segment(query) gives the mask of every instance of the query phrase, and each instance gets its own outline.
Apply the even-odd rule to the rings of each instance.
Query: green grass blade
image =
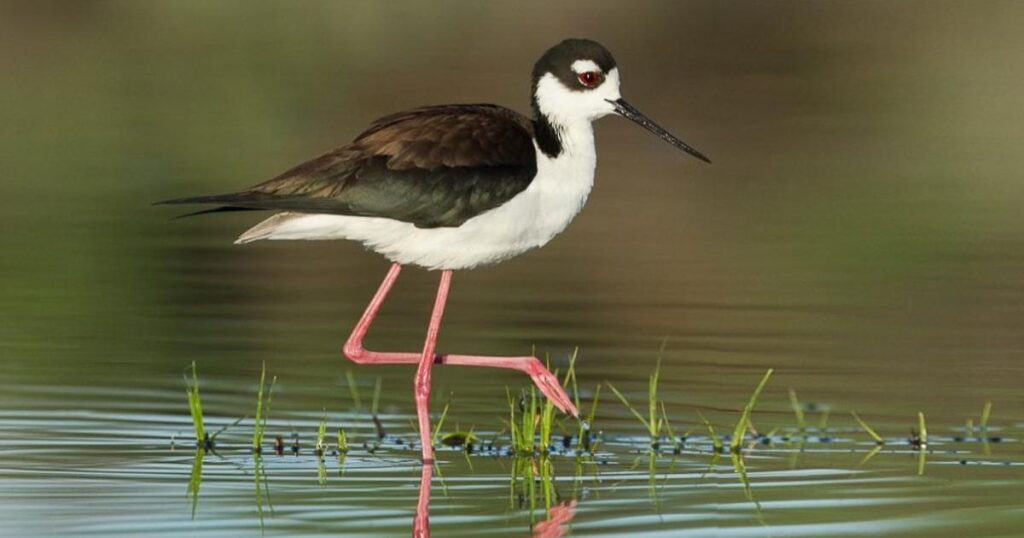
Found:
[[[348,448],[347,437],[344,430],[340,427],[337,432],[337,444],[339,453],[343,454],[347,452]]]
[[[678,439],[675,434],[670,424],[665,407],[664,402],[662,402],[661,405],[662,422],[664,426],[670,441],[673,446],[677,451],[681,449],[681,446]]]
[[[361,399],[358,388],[352,370],[346,370],[346,375],[350,396],[352,398],[354,409],[362,409]]]
[[[315,448],[316,453],[323,455],[327,445],[325,444],[327,424],[326,411],[324,407],[322,416],[319,425],[316,439]]]
[[[210,435],[210,442],[214,441],[219,435],[228,429],[237,425],[248,418],[248,416],[243,416],[230,423],[225,425],[216,431],[214,434]]]
[[[862,429],[864,431],[874,440],[876,444],[881,445],[885,444],[883,438],[872,428],[855,412],[851,412],[851,414],[858,423]]]
[[[192,373],[191,381],[186,375],[186,392],[191,416],[193,423],[197,444],[201,444],[205,438],[205,430],[203,422],[203,414],[201,401],[196,362],[192,361],[191,365]]]
[[[708,430],[712,441],[714,450],[715,450],[716,454],[721,451],[724,445],[721,439],[717,434],[713,426],[707,418],[697,409],[697,413],[701,419]]]
[[[750,399],[744,408],[734,430],[730,448],[734,452],[739,451],[748,425],[749,417],[764,387],[767,383],[773,373],[773,369],[769,368],[764,375],[752,394]]]
[[[864,465],[884,448],[882,444],[878,444],[869,451],[865,455],[858,464],[859,467]]]
[[[266,425],[269,419],[273,395],[275,386],[276,386],[277,376],[273,376],[269,387],[267,393],[266,401],[262,418],[263,429],[265,432]]]
[[[979,425],[982,435],[987,431],[988,424],[992,408],[992,401],[987,401],[984,406]]]
[[[577,346],[570,357],[570,363],[565,377],[562,383],[563,387],[571,387],[573,391],[573,396],[575,405],[579,410],[580,404],[577,379],[575,371],[575,365],[578,357],[579,347]]]
[[[506,385],[506,392],[510,413],[508,423],[509,433],[513,452],[519,452],[519,438],[518,425],[516,417],[516,403],[515,399],[512,395],[510,390]]]
[[[325,460],[323,457],[317,457],[317,470],[318,482],[320,486],[327,486],[327,470]],[[317,452],[322,456],[323,452]]]
[[[450,396],[449,399],[446,403],[444,407],[441,415],[438,421],[435,425],[431,438],[432,445],[436,446],[438,442],[439,435],[448,414],[450,406]]]
[[[595,445],[591,445],[589,437],[594,429],[594,421],[600,397],[601,389],[600,382],[595,389],[593,398],[591,403],[591,407],[585,421],[580,421],[578,427],[577,450],[581,451],[588,450],[592,453],[595,449]],[[584,436],[589,436],[585,440]]]
[[[742,455],[738,453],[732,453],[731,458],[734,471],[738,476],[744,491],[744,495],[750,502],[754,504],[758,519],[762,526],[767,525],[764,519],[762,507],[758,501],[754,496],[752,487],[750,482]]]
[[[830,416],[831,408],[825,405],[821,412],[822,413],[817,427],[819,431],[824,432],[827,428],[828,423]]]
[[[626,398],[612,383],[605,381],[605,383],[613,392],[623,404],[644,426],[650,432],[650,424],[648,421]]]
[[[805,417],[803,409],[797,397],[797,392],[791,388],[789,390],[789,395],[790,403],[797,421],[797,426],[800,431],[804,431],[806,428]]]
[[[537,392],[534,386],[530,386],[530,400],[528,409],[523,416],[522,439],[523,451],[531,454],[534,452],[536,435],[538,422],[537,421]]]
[[[587,422],[591,429],[593,429],[593,422],[595,418],[600,396],[601,390],[601,385],[600,383],[596,386],[593,399],[591,403],[591,408],[587,418]]]
[[[371,414],[375,416],[378,415],[379,405],[380,398],[382,389],[382,378],[378,376],[375,384],[373,398],[371,406]]]
[[[542,455],[548,454],[551,436],[554,413],[554,404],[549,400],[545,399],[540,417],[540,451]]]
[[[191,501],[191,516],[194,521],[199,501],[199,496],[202,478],[203,462],[205,451],[201,448],[197,448],[194,458],[187,490],[187,495]]]
[[[252,444],[252,449],[255,454],[261,452],[261,447],[264,434],[263,425],[263,415],[264,395],[266,371],[266,365],[265,360],[262,364],[260,380],[258,385],[257,404],[255,415]]]
[[[652,444],[656,443],[660,432],[660,425],[658,419],[658,407],[657,390],[661,367],[661,359],[660,355],[656,363],[656,367],[650,378],[649,384],[648,407],[648,415],[649,419],[647,424]]]

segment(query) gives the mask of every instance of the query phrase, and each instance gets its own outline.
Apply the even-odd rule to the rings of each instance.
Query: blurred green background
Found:
[[[1020,530],[1020,433],[1024,420],[1024,240],[1022,232],[1024,109],[1024,3],[1012,1],[790,2],[722,1],[522,2],[0,1],[0,426],[3,529],[24,535],[126,533],[239,536],[257,529],[248,450],[208,460],[200,518],[193,522],[183,496],[194,457],[168,448],[168,439],[190,428],[180,374],[194,360],[199,366],[206,412],[217,427],[250,412],[261,363],[279,379],[270,436],[300,430],[305,447],[322,413],[350,427],[347,369],[369,395],[375,376],[383,376],[385,426],[401,436],[412,431],[411,367],[353,367],[338,351],[388,266],[385,260],[348,242],[231,242],[260,217],[237,213],[171,221],[181,208],[152,207],[154,200],[239,190],[353,138],[377,116],[429,103],[492,102],[528,112],[531,65],[542,52],[565,37],[588,37],[606,44],[619,61],[625,98],[715,161],[705,166],[619,118],[599,121],[597,184],[585,209],[567,231],[545,247],[493,268],[456,273],[439,351],[510,355],[538,350],[564,369],[568,352],[580,346],[577,374],[584,391],[607,379],[639,402],[666,336],[660,394],[679,432],[703,431],[697,408],[725,431],[766,367],[776,371],[754,418],[765,429],[793,424],[786,388],[834,410],[832,426],[847,448],[788,446],[752,454],[747,464],[768,520],[779,533],[954,536],[1011,535]],[[655,461],[669,502],[659,504],[653,474],[628,467],[634,446],[622,445],[589,493],[559,488],[579,501],[578,533],[646,531],[674,537],[684,525],[697,537],[720,525],[748,537],[764,530],[732,471],[699,453]],[[316,483],[313,459],[269,459],[279,517],[270,528],[284,534],[408,535],[419,472],[413,452],[353,456],[326,487]],[[444,467],[454,486],[432,500],[438,536],[523,535],[530,518],[509,504],[505,459],[453,459]],[[529,381],[515,372],[437,367],[434,410],[452,400],[449,421],[495,435],[507,410],[505,386],[515,392]],[[406,270],[367,341],[372,349],[419,350],[438,275]],[[871,461],[849,410],[856,410],[884,435],[901,438],[924,411],[937,445],[918,477],[918,455],[899,442]],[[1003,444],[954,444],[949,438],[991,400],[993,430],[1007,438]],[[596,422],[611,438],[640,429],[606,389]],[[360,421],[352,437],[371,435],[368,421]]]

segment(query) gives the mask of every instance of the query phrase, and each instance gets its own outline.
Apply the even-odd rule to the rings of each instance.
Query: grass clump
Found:
[[[510,409],[509,426],[513,452],[522,455],[533,455],[536,450],[535,438],[539,415],[537,409],[537,397],[535,388],[531,387],[528,401],[525,392],[521,392],[516,398],[506,389]],[[521,412],[518,419],[516,414],[517,409]]]
[[[262,366],[260,379],[257,396],[257,405],[256,409],[252,442],[252,449],[254,453],[259,454],[262,452],[262,444],[264,437],[272,399],[273,390],[276,383],[276,376],[273,377],[270,384],[269,390],[266,390],[266,398],[264,401],[264,397],[266,382],[266,365],[264,361]]]
[[[515,398],[506,386],[506,391],[509,407],[509,418],[507,422],[511,440],[511,451],[517,455],[547,455],[550,451],[550,444],[554,421],[554,403],[538,394],[536,386],[531,386],[528,392],[522,391]],[[572,364],[563,385],[575,377]],[[557,379],[558,372],[553,372]],[[520,412],[517,418],[517,408]],[[572,362],[576,359],[574,354]]]
[[[517,455],[530,456],[538,454],[547,455],[550,450],[550,438],[554,421],[554,404],[548,400],[540,401],[535,387],[531,387],[528,393],[524,390],[517,397],[512,395],[506,388],[510,412],[508,424],[511,440],[511,451]],[[517,418],[517,409],[519,413]]]

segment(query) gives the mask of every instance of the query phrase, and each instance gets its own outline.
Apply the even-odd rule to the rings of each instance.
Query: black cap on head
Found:
[[[538,80],[547,73],[551,73],[556,77],[568,88],[575,88],[577,74],[571,70],[571,65],[578,60],[591,60],[605,73],[616,67],[615,59],[605,47],[593,40],[575,38],[571,38],[563,41],[547,50],[535,64],[532,73],[534,92]]]

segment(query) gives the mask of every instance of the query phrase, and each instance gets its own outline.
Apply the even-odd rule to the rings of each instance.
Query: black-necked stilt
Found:
[[[242,234],[236,244],[265,239],[355,239],[394,262],[343,348],[345,356],[360,364],[419,364],[414,386],[424,462],[433,460],[428,410],[432,364],[486,366],[518,370],[529,374],[540,390],[562,411],[578,417],[577,410],[557,379],[536,357],[494,357],[435,354],[435,346],[453,270],[468,269],[501,261],[543,245],[565,229],[584,204],[593,184],[596,159],[592,121],[613,113],[628,118],[678,148],[708,163],[708,158],[654,123],[620,97],[619,74],[614,57],[598,42],[570,38],[551,48],[536,62],[532,75],[532,119],[506,108],[488,104],[430,106],[379,118],[352,142],[295,167],[270,180],[238,193],[167,200],[161,203],[207,203],[221,206],[198,213],[235,210],[269,210],[278,212]],[[363,348],[363,339],[404,264],[442,271],[422,353],[373,352]]]

